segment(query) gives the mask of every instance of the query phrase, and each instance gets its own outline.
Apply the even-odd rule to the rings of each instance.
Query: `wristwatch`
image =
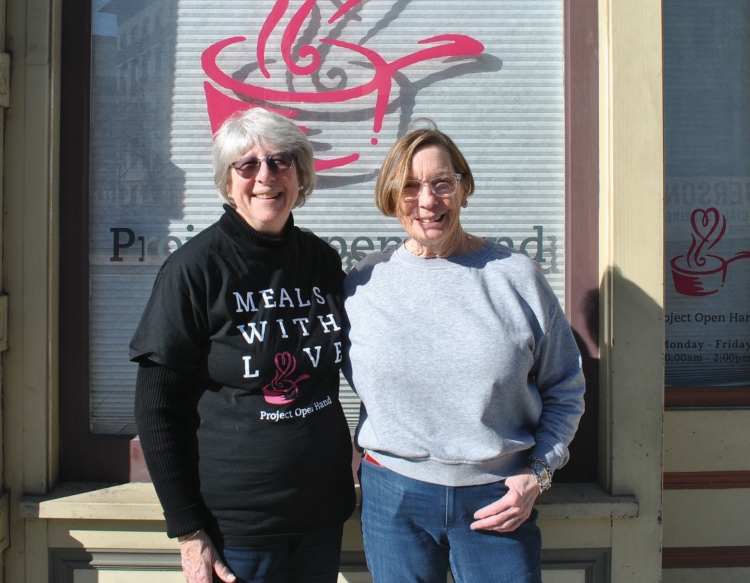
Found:
[[[534,457],[529,457],[526,464],[533,472],[541,492],[543,492],[550,488],[552,483],[552,475],[553,473],[550,467],[541,459]]]

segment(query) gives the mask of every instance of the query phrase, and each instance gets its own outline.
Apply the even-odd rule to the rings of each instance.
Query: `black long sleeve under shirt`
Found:
[[[160,270],[151,296],[130,346],[130,359],[139,363],[136,414],[145,458],[164,510],[170,537],[205,528],[219,544],[238,546],[258,543],[278,535],[306,533],[345,521],[354,509],[350,435],[338,398],[340,365],[343,359],[343,277],[339,255],[320,239],[295,227],[291,218],[280,237],[267,237],[250,228],[234,209],[227,207],[221,219],[171,254]]]
[[[199,490],[196,431],[196,416],[188,401],[190,380],[188,376],[144,359],[139,365],[136,387],[135,414],[143,453],[166,519],[168,536],[176,537],[207,527],[205,507]]]

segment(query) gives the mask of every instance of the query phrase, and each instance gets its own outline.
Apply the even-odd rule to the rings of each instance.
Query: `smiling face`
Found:
[[[441,175],[456,173],[446,149],[436,145],[428,145],[418,149],[414,153],[407,178],[424,182],[419,193],[417,200],[410,202],[399,200],[398,218],[406,232],[417,245],[418,254],[424,254],[432,256],[449,256],[461,244],[463,232],[460,223],[460,208],[466,206],[467,197],[460,181],[456,192],[452,197],[442,198],[432,193],[426,184],[431,178]]]
[[[261,233],[268,235],[279,235],[283,229],[297,200],[300,188],[295,165],[285,174],[273,174],[265,159],[278,150],[263,143],[255,145],[241,154],[237,159],[252,156],[262,160],[258,173],[253,177],[245,179],[234,169],[230,168],[229,181],[226,187],[227,196],[235,203],[237,211],[252,228]]]

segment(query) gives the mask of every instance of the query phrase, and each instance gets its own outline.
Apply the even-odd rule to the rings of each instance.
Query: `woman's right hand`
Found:
[[[212,573],[215,571],[220,580],[227,583],[231,583],[237,580],[235,576],[222,561],[212,542],[205,531],[201,530],[196,536],[184,542],[180,546],[183,573],[187,583],[212,583]]]

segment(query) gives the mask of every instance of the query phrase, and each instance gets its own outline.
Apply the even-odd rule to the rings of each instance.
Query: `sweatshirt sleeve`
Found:
[[[135,413],[143,454],[167,523],[167,533],[169,537],[177,537],[203,528],[204,505],[199,489],[197,457],[191,453],[196,430],[191,425],[192,416],[188,400],[190,380],[186,375],[147,360],[142,360],[139,364],[136,386]]]
[[[566,464],[569,458],[568,446],[573,438],[584,410],[584,400],[585,382],[581,365],[581,357],[570,327],[560,307],[556,304],[552,310],[549,322],[549,329],[541,341],[535,365],[535,380],[542,402],[542,412],[535,435],[536,443],[530,455],[545,460],[552,470],[558,469]]]

